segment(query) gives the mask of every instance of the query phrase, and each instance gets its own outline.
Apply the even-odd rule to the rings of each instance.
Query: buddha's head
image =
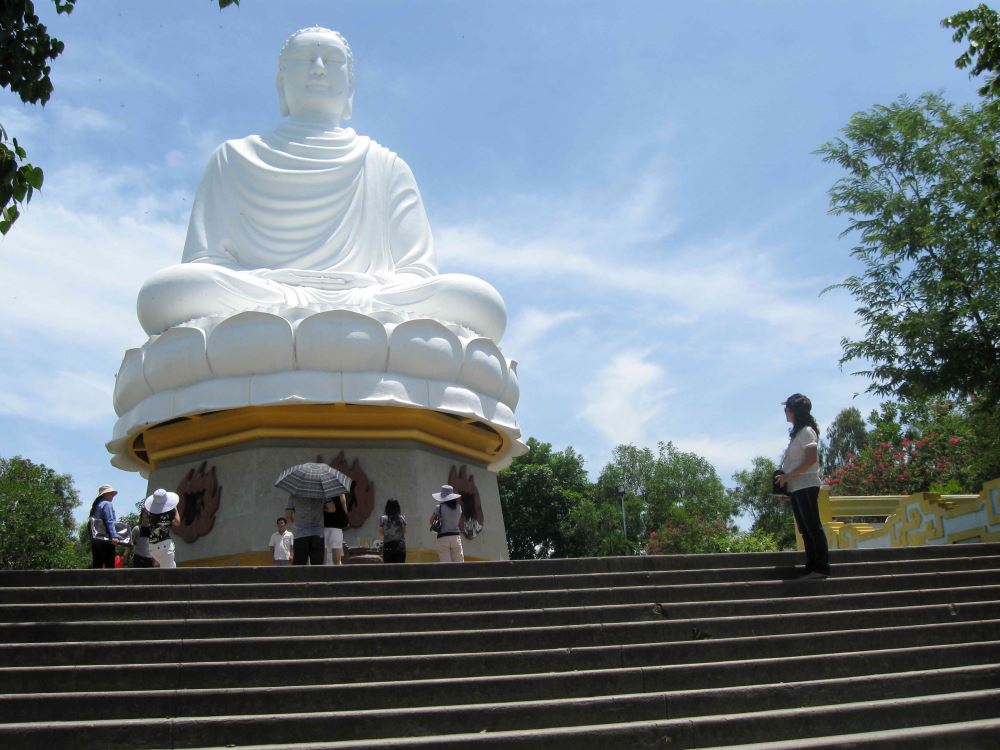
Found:
[[[276,83],[282,116],[327,123],[350,119],[355,85],[353,55],[345,38],[338,32],[320,27],[312,27],[297,31],[287,40],[280,53]]]

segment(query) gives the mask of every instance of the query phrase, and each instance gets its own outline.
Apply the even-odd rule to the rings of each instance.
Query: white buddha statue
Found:
[[[158,271],[142,286],[137,303],[139,321],[150,336],[191,320],[245,311],[301,307],[323,309],[341,308],[366,313],[393,311],[402,319],[429,318],[458,326],[499,343],[505,329],[506,313],[502,297],[488,282],[464,274],[438,274],[431,232],[417,186],[409,166],[390,150],[340,124],[351,116],[355,83],[352,51],[340,33],[324,28],[309,28],[293,33],[280,53],[277,85],[282,113],[290,119],[268,133],[225,142],[212,155],[194,201],[181,264]]]

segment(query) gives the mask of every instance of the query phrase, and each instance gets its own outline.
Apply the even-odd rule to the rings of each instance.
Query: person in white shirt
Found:
[[[287,529],[287,522],[285,518],[280,517],[276,519],[277,531],[271,534],[269,545],[272,555],[272,564],[281,566],[291,564],[293,553],[294,534]]]
[[[818,505],[819,488],[821,484],[818,459],[818,426],[811,414],[811,400],[802,394],[796,392],[784,402],[786,421],[792,424],[789,434],[790,439],[781,464],[782,474],[778,475],[777,481],[789,494],[796,525],[803,539],[806,555],[805,572],[799,577],[806,579],[824,579],[830,574],[830,569],[827,540],[819,514]]]

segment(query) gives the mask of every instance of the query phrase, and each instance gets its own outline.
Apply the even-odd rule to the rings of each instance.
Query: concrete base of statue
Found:
[[[158,486],[177,490],[181,497],[182,526],[174,533],[178,565],[271,565],[268,543],[278,517],[283,516],[288,494],[273,486],[280,471],[293,464],[318,460],[335,466],[355,479],[357,504],[350,512],[351,526],[343,531],[345,542],[352,548],[371,547],[378,537],[378,522],[388,497],[396,497],[407,520],[407,562],[437,562],[436,535],[429,530],[428,519],[436,506],[430,494],[449,482],[460,492],[474,538],[462,537],[467,560],[507,560],[508,552],[496,476],[485,464],[459,452],[429,444],[416,435],[414,440],[403,438],[404,425],[398,425],[396,438],[356,440],[264,437],[246,442],[188,453],[183,457],[161,460],[149,475],[150,492]],[[267,422],[266,415],[257,415],[258,422]],[[423,414],[432,420],[443,415]]]

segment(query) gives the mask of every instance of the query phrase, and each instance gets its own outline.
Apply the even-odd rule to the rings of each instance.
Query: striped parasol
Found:
[[[326,464],[311,462],[290,467],[282,471],[274,485],[298,497],[314,499],[326,499],[348,493],[350,487],[353,482],[348,476]]]

